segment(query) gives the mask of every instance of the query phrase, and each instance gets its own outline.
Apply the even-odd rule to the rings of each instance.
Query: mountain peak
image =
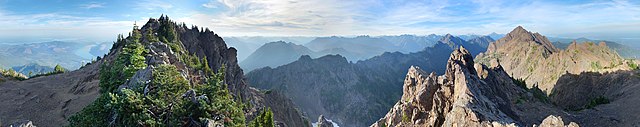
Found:
[[[504,37],[496,41],[496,42],[493,46],[489,46],[488,52],[492,52],[498,48],[503,48],[503,50],[509,50],[522,46],[531,46],[529,45],[523,45],[519,43],[534,43],[534,45],[541,45],[545,51],[546,53],[544,54],[548,54],[559,51],[558,50],[558,49],[554,47],[552,43],[544,36],[538,33],[533,33],[529,31],[528,31],[521,26],[518,26],[515,28]]]
[[[521,26],[517,26],[517,27],[512,30],[512,31],[507,34],[509,35],[513,35],[511,36],[517,35],[522,37],[525,36],[531,38],[532,34],[532,33],[528,31]]]
[[[460,66],[460,69],[464,69],[468,70],[469,73],[474,74],[475,74],[474,64],[473,57],[469,51],[467,50],[462,46],[461,46],[455,50],[451,53],[450,57],[447,63],[447,72],[451,72],[459,66]]]

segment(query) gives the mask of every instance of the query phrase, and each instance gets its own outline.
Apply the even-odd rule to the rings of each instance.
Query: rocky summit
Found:
[[[396,126],[394,127],[417,126],[529,126],[540,124],[549,114],[565,114],[562,110],[554,109],[554,106],[543,102],[535,98],[531,92],[517,86],[512,78],[507,75],[499,64],[492,67],[488,67],[474,62],[471,55],[466,49],[462,47],[452,52],[446,66],[447,68],[444,75],[438,76],[434,73],[428,73],[415,66],[410,68],[404,81],[403,92],[402,98],[394,105],[386,115],[371,126],[375,127]],[[557,123],[571,123],[571,125],[575,125],[570,119],[562,120],[555,119],[553,126],[564,126],[564,124],[554,124]]]
[[[537,87],[549,94],[560,77],[566,73],[577,74],[588,71],[593,72],[607,72],[619,70],[630,70],[629,62],[626,61],[615,52],[608,48],[605,42],[596,43],[592,42],[583,43],[579,44],[575,42],[569,45],[567,49],[563,50],[557,48],[544,36],[538,33],[533,33],[526,30],[519,25],[504,37],[490,44],[486,52],[476,56],[476,61],[485,64],[491,64],[490,61],[495,60],[500,63],[508,74],[515,78],[525,80],[527,87]]]

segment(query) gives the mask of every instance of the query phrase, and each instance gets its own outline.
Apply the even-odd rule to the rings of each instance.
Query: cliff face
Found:
[[[605,72],[619,70],[629,70],[627,63],[616,53],[610,50],[603,41],[599,44],[591,43],[583,43],[581,44],[573,43],[565,50],[556,49],[547,38],[538,33],[532,33],[519,26],[509,33],[504,37],[489,45],[487,52],[480,54],[476,57],[476,61],[485,64],[490,64],[489,61],[496,60],[502,65],[507,73],[513,77],[519,79],[524,79],[529,87],[537,86],[544,91],[549,94],[558,80],[559,77],[566,73],[577,74],[587,71],[600,72]]]
[[[502,69],[500,65],[489,67],[479,64],[475,64],[469,52],[463,48],[453,51],[446,65],[447,69],[444,75],[438,76],[434,73],[429,74],[417,67],[411,66],[404,81],[403,92],[403,96],[390,110],[385,116],[372,125],[373,127],[384,126],[479,126],[529,126],[539,123],[549,114],[561,114],[561,110],[553,109],[553,106],[542,102],[536,99],[526,90],[517,86],[513,81]]]

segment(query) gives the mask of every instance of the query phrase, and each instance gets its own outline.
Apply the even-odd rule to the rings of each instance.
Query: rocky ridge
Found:
[[[565,73],[578,74],[582,72],[607,72],[619,70],[630,70],[627,62],[616,53],[612,51],[607,47],[605,42],[597,43],[586,43],[578,44],[574,42],[564,50],[558,49],[544,36],[538,33],[532,33],[526,30],[522,27],[518,26],[504,37],[490,44],[486,52],[476,56],[476,61],[489,65],[492,60],[496,59],[509,75],[518,79],[523,79],[530,88],[536,86],[549,94],[560,77]]]
[[[326,119],[325,118],[323,115],[320,115],[318,119],[317,126],[318,127],[333,127],[333,124],[331,122]]]
[[[398,127],[403,126],[529,126],[540,123],[544,118],[550,114],[564,114],[562,110],[554,109],[552,105],[542,102],[536,99],[528,92],[524,89],[517,86],[509,76],[507,75],[499,64],[489,67],[480,64],[474,63],[473,58],[467,50],[462,47],[452,52],[446,66],[447,68],[444,75],[438,76],[434,73],[429,74],[414,66],[410,68],[404,81],[403,96],[385,116],[372,125],[373,127],[386,126],[394,126]],[[517,101],[525,101],[524,104]]]

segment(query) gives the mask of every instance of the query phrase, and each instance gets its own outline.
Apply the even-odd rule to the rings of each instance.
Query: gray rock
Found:
[[[35,127],[37,126],[33,125],[32,121],[26,120],[23,120],[15,122],[12,124],[8,126],[10,127]]]
[[[333,124],[326,119],[325,118],[323,115],[320,115],[318,119],[317,126],[318,127],[333,127]]]
[[[564,124],[564,122],[560,116],[557,116],[551,115],[544,119],[540,125],[540,127],[579,127],[579,125],[573,122],[571,122],[567,125]]]
[[[154,67],[153,66],[149,66],[144,69],[139,70],[124,84],[118,87],[120,88],[117,89],[124,89],[122,88],[133,89],[140,89],[138,90],[148,91],[147,85],[148,85],[153,77],[152,76],[152,71]],[[144,93],[146,96],[146,92]]]

